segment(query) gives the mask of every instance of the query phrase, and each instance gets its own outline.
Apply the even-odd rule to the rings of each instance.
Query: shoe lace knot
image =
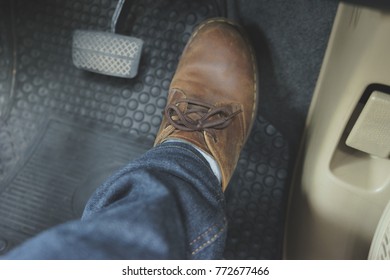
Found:
[[[216,129],[223,129],[229,126],[235,116],[243,111],[240,109],[234,112],[232,112],[231,106],[216,106],[203,102],[191,99],[180,99],[165,108],[165,114],[166,118],[171,125],[178,130],[191,132],[194,131],[205,131],[212,135],[215,140],[215,133],[211,130]],[[186,109],[182,110],[180,105],[184,103],[187,104]]]

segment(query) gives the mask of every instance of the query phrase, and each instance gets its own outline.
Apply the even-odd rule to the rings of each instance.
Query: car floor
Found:
[[[0,0],[0,251],[0,255],[40,232],[63,222],[80,217],[88,197],[110,174],[151,147],[160,124],[169,86],[182,50],[193,29],[204,19],[224,15],[217,2],[203,0],[193,1],[185,0],[133,1],[127,22],[120,28],[121,33],[144,39],[144,47],[138,76],[130,80],[99,75],[76,69],[72,63],[72,32],[77,29],[108,31],[116,2],[108,0],[48,0],[26,1]],[[229,225],[225,259],[282,259],[282,250],[286,204],[291,176],[308,108],[319,72],[337,6],[337,2],[322,0],[272,1],[238,0],[237,15],[246,29],[255,48],[259,66],[260,96],[259,112],[251,135],[241,155],[237,169],[226,193],[226,207]]]

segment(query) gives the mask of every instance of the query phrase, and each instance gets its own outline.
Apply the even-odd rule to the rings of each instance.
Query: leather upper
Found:
[[[195,145],[214,157],[221,169],[223,190],[225,190],[235,168],[237,164],[240,152],[249,134],[255,118],[257,105],[257,84],[256,61],[251,46],[242,33],[239,26],[225,19],[217,18],[202,23],[194,32],[185,48],[170,86],[166,112],[156,139],[155,145],[172,138],[182,139]],[[201,102],[189,102],[193,100]]]

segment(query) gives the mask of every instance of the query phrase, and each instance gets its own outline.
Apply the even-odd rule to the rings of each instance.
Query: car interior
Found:
[[[390,259],[390,2],[383,0],[273,0],[16,0],[0,0],[0,255],[45,230],[70,220],[80,218],[89,197],[111,174],[152,147],[161,121],[171,80],[182,52],[194,28],[204,20],[215,17],[226,17],[243,25],[255,51],[259,72],[259,110],[250,136],[241,154],[237,167],[225,193],[228,233],[224,259]]]

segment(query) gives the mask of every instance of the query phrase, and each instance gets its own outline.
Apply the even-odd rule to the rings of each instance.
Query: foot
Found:
[[[241,150],[248,137],[256,115],[257,101],[257,82],[256,61],[249,43],[240,31],[240,27],[226,19],[218,18],[208,20],[202,24],[195,30],[185,48],[170,87],[167,104],[161,126],[155,141],[155,146],[169,139],[179,139],[189,142],[214,157],[220,168],[222,176],[222,187],[225,191],[238,161]]]

